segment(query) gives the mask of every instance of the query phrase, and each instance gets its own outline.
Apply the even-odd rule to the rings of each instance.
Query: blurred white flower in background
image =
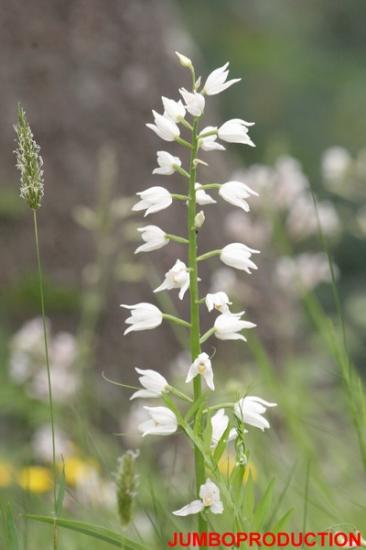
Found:
[[[53,454],[52,447],[51,428],[49,424],[46,424],[39,427],[33,435],[31,445],[34,457],[45,462],[52,462]],[[73,452],[73,445],[67,434],[56,427],[55,432],[55,445],[58,457],[64,457],[70,456]]]
[[[323,282],[327,283],[331,281],[331,275],[328,258],[325,253],[320,252],[318,253],[304,253],[294,257],[282,257],[277,263],[275,270],[275,277],[279,285],[288,292],[297,294],[299,290],[299,285],[301,285],[307,290],[311,290]],[[335,274],[337,275],[338,271],[334,265]]]
[[[36,318],[25,323],[12,338],[10,344],[9,375],[16,384],[24,384],[28,394],[38,399],[44,400],[48,399],[48,382],[45,364],[43,326],[41,318]],[[62,332],[52,335],[48,321],[49,354],[52,372],[53,399],[62,402],[74,395],[80,386],[80,375],[73,367],[77,356],[77,345],[74,336],[66,332]]]
[[[298,198],[290,210],[286,223],[287,228],[293,238],[303,239],[319,232],[319,223],[324,234],[328,236],[336,236],[340,229],[340,220],[333,204],[329,201],[324,201],[318,202],[316,209],[311,195],[305,195]]]
[[[350,169],[352,162],[352,158],[349,152],[345,148],[338,146],[334,146],[329,148],[323,153],[321,161],[322,174],[325,180],[325,183],[329,183],[342,181],[346,176],[349,169]]]

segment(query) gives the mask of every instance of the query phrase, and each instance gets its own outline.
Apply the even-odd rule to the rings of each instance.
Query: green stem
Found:
[[[177,172],[186,178],[189,179],[190,175],[188,172],[181,167],[176,165],[175,168]]]
[[[178,143],[190,149],[192,149],[192,145],[187,141],[182,138],[178,137],[176,139],[177,143]]]
[[[221,249],[217,249],[217,250],[210,251],[198,257],[197,258],[197,262],[202,261],[221,254]]]
[[[202,189],[219,189],[222,185],[223,184],[215,183],[207,183],[209,184],[204,184],[202,185]]]
[[[171,234],[166,234],[166,237],[171,240],[182,244],[187,244],[189,243],[188,239],[187,239],[183,237]]]
[[[172,386],[169,386],[169,391],[174,395],[187,402],[192,403],[193,403],[193,400],[188,396],[176,388]]]
[[[172,193],[171,195],[174,199],[178,200],[187,201],[189,197],[187,195]]]
[[[218,134],[217,129],[213,130],[212,130],[204,133],[200,135],[199,134],[199,138],[203,138],[211,136],[216,135]]]
[[[35,243],[37,262],[39,285],[43,331],[47,377],[51,431],[52,451],[53,475],[53,490],[54,510],[55,516],[57,512],[57,472],[56,457],[55,434],[55,430],[54,411],[52,390],[50,364],[49,359],[49,352],[47,330],[45,310],[44,289],[43,276],[40,253],[39,238],[37,218],[37,213],[35,209],[33,209],[33,218]],[[54,550],[57,550],[58,545],[57,532],[57,528],[55,524],[53,542]]]
[[[212,327],[200,338],[200,343],[202,344],[207,341],[209,337],[211,337],[214,333],[216,328]]]
[[[193,130],[193,128],[191,124],[186,120],[185,119],[181,119],[180,122],[184,127],[191,131]]]
[[[196,195],[195,191],[196,175],[196,160],[198,148],[198,118],[195,118],[193,123],[192,136],[192,144],[190,164],[189,194],[188,209],[188,229],[189,243],[188,264],[190,271],[190,306],[191,328],[191,335],[190,344],[192,361],[194,361],[201,352],[200,339],[200,316],[199,309],[197,250],[197,235],[195,226],[196,206]],[[194,451],[197,496],[199,493],[200,487],[205,481],[205,469],[204,458],[196,445]],[[201,397],[201,376],[196,376],[193,381],[194,403]],[[201,513],[198,517],[198,527],[200,532],[207,531],[207,522]],[[196,416],[196,428],[198,436],[201,436],[202,429],[200,416]]]
[[[184,320],[172,315],[164,313],[163,316],[163,318],[170,321],[185,327],[187,328],[191,328],[191,324]]]

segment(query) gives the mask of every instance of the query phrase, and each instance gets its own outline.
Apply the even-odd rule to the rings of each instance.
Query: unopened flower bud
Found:
[[[200,229],[203,225],[205,221],[205,215],[203,211],[201,209],[200,213],[199,211],[195,217],[195,227],[196,229]]]
[[[180,64],[184,67],[188,68],[192,70],[193,69],[193,65],[191,60],[189,58],[182,54],[176,51],[177,52],[175,52],[179,60]]]

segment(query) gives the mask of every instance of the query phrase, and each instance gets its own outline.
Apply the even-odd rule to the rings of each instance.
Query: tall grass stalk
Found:
[[[17,148],[15,152],[17,161],[16,165],[20,173],[20,197],[25,200],[32,211],[33,215],[34,236],[36,252],[40,298],[41,312],[43,328],[46,367],[47,373],[48,392],[51,430],[52,455],[53,475],[53,489],[54,515],[57,516],[57,467],[56,460],[54,408],[53,402],[51,376],[45,307],[43,273],[40,252],[37,212],[41,205],[44,193],[43,161],[40,152],[40,148],[34,139],[32,131],[27,119],[26,114],[21,105],[18,105],[18,119],[15,127],[15,131],[17,135]],[[58,538],[56,525],[54,522],[53,543],[54,550],[58,549]]]
[[[38,276],[39,284],[40,300],[43,331],[47,375],[48,393],[51,431],[52,453],[53,486],[53,494],[54,514],[57,515],[57,470],[56,455],[55,432],[55,419],[53,398],[51,376],[51,370],[49,358],[49,351],[47,329],[47,324],[45,312],[44,284],[43,277],[43,273],[40,253],[39,236],[37,215],[37,211],[33,208],[33,216],[34,234],[37,262]],[[57,526],[54,525],[53,545],[55,550],[58,548],[58,539]]]

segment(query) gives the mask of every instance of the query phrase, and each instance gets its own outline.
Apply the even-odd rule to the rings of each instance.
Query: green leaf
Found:
[[[124,548],[127,550],[148,550],[149,547],[145,546],[109,529],[80,521],[71,520],[64,518],[56,518],[48,516],[28,514],[25,515],[28,519],[62,527],[81,533],[93,538],[101,540],[113,546],[120,548]]]
[[[243,501],[244,497],[244,492],[243,481],[245,469],[245,465],[238,465],[233,469],[230,481],[230,486],[233,500],[238,503],[238,507],[240,507]]]
[[[273,526],[270,530],[275,533],[281,531],[286,525],[288,521],[294,510],[295,509],[290,509],[284,514],[280,518]]]
[[[246,482],[243,502],[244,514],[250,522],[254,512],[255,503],[254,482],[251,472],[249,472],[248,478]]]
[[[14,518],[13,512],[11,507],[9,503],[6,510],[6,533],[8,546],[8,550],[19,550],[19,545],[18,541],[16,524]]]
[[[260,530],[264,528],[268,515],[272,502],[273,493],[273,489],[275,481],[273,478],[269,483],[263,496],[260,501],[256,507],[254,517],[254,529]]]

